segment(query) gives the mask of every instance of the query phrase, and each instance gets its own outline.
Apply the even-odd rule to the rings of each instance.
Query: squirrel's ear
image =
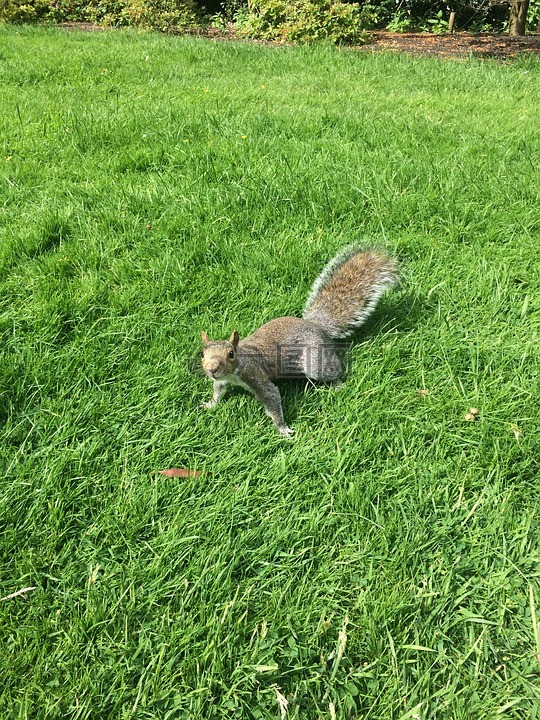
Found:
[[[235,330],[232,334],[230,338],[230,342],[233,346],[236,351],[239,341],[239,335],[237,330]]]
[[[210,343],[210,339],[207,334],[206,332],[202,332],[201,335],[202,340],[203,344],[205,347]]]

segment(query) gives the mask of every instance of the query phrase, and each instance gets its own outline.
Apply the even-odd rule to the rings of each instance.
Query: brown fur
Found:
[[[294,317],[280,317],[265,324],[241,341],[235,329],[228,341],[212,341],[206,333],[202,333],[203,349],[201,362],[206,375],[214,381],[214,394],[205,407],[214,407],[224,394],[228,385],[239,385],[249,390],[262,404],[281,434],[289,438],[292,432],[284,422],[280,393],[273,381],[280,378],[301,376],[317,380],[336,381],[342,374],[341,361],[334,339],[348,335],[370,315],[382,293],[397,282],[396,266],[392,259],[376,251],[361,252],[357,247],[347,247],[329,263],[314,283],[302,319]]]
[[[345,248],[323,271],[315,283],[307,303],[304,318],[322,325],[332,337],[345,337],[366,320],[373,310],[381,294],[388,288],[397,283],[397,274],[395,260],[377,251],[360,252],[352,248]]]

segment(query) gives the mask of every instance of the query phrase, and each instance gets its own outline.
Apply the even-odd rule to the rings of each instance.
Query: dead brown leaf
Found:
[[[197,477],[201,475],[201,472],[197,470],[192,470],[185,468],[171,468],[157,471],[158,473],[163,475],[167,477],[180,477],[184,478],[193,477]]]

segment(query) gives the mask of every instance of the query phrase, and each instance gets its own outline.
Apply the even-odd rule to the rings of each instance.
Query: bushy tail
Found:
[[[304,319],[323,327],[330,337],[335,339],[347,337],[369,317],[383,293],[398,283],[396,262],[391,258],[375,250],[362,251],[358,246],[352,245],[344,248],[323,270],[315,282],[309,295],[303,314]]]

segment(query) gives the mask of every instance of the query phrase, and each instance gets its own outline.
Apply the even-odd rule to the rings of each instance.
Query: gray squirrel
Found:
[[[397,265],[394,259],[376,250],[363,250],[354,244],[344,248],[328,263],[314,283],[307,300],[302,319],[295,317],[280,317],[265,324],[241,341],[236,329],[227,341],[212,341],[204,331],[202,335],[203,349],[201,359],[204,372],[213,382],[213,398],[203,406],[212,409],[224,395],[228,385],[241,386],[249,391],[259,400],[281,434],[290,438],[293,432],[286,424],[283,415],[280,392],[273,381],[281,378],[306,377],[315,380],[337,382],[343,373],[338,341],[350,335],[371,315],[383,293],[398,283]]]

